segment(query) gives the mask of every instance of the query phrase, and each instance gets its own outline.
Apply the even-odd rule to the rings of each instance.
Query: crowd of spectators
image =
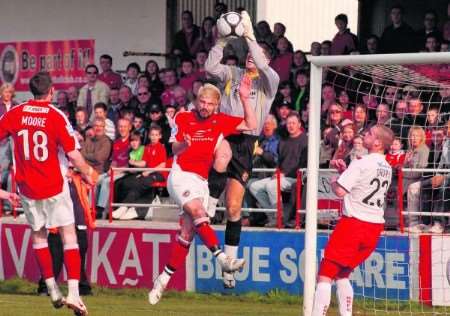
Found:
[[[67,115],[75,130],[84,156],[100,175],[97,198],[98,216],[103,216],[108,208],[111,167],[169,167],[172,153],[169,141],[173,119],[177,112],[192,110],[199,87],[209,79],[205,71],[205,63],[216,38],[215,24],[218,17],[228,9],[225,4],[217,3],[215,17],[205,17],[200,27],[196,25],[191,11],[182,12],[182,28],[173,38],[172,55],[177,57],[173,68],[160,68],[156,61],[148,60],[143,69],[135,62],[129,63],[123,76],[113,70],[113,61],[110,55],[100,55],[99,66],[92,64],[85,67],[86,84],[81,87],[72,87],[57,92],[55,99],[56,106]],[[402,85],[401,81],[384,80],[382,71],[363,75],[350,68],[337,71],[331,69],[325,73],[322,91],[322,118],[320,164],[321,168],[333,168],[340,159],[347,163],[367,153],[362,144],[362,136],[369,126],[381,124],[391,127],[397,137],[387,157],[392,165],[416,168],[449,168],[450,126],[448,122],[450,109],[450,87],[444,84],[433,93],[422,93],[422,86]],[[305,51],[295,49],[286,36],[286,26],[276,22],[272,28],[266,21],[259,21],[255,26],[257,41],[272,53],[270,65],[280,76],[278,92],[254,153],[256,167],[279,168],[283,174],[281,189],[293,193],[296,181],[296,169],[306,167],[309,95],[309,66]],[[450,19],[439,24],[436,13],[431,10],[424,12],[423,29],[413,30],[406,22],[404,8],[395,5],[390,11],[391,22],[379,36],[374,34],[365,39],[360,39],[349,30],[347,16],[341,13],[334,18],[338,33],[330,40],[311,43],[310,54],[314,56],[322,55],[363,54],[449,51],[450,31]],[[422,203],[434,210],[448,210],[449,177],[431,172],[425,173],[405,173],[403,185],[409,211],[423,210]],[[150,189],[154,182],[164,182],[164,174],[159,172],[129,173],[114,173],[116,202],[152,201],[156,191]],[[272,208],[276,205],[276,181],[271,174],[257,174],[249,183],[246,206]],[[240,66],[244,63],[247,50],[245,42],[238,38],[231,41],[224,50],[223,64]],[[442,232],[446,221],[441,218],[410,217],[408,222],[413,233],[429,229],[434,232]],[[6,84],[0,88],[0,115],[14,106],[14,88]],[[295,215],[296,194],[285,200],[284,225],[292,228]],[[0,144],[2,184],[6,185],[10,153],[8,144]],[[145,210],[119,208],[113,214],[115,219],[145,218]],[[262,213],[251,213],[245,223],[259,226],[273,223],[273,218]]]

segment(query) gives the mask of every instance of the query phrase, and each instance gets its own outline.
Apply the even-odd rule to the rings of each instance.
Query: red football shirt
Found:
[[[163,144],[159,143],[155,144],[149,144],[145,147],[142,160],[143,159],[146,163],[146,167],[149,168],[154,168],[167,160],[166,150]]]
[[[25,196],[32,199],[45,199],[56,195],[62,192],[63,182],[63,175],[61,169],[61,163],[58,156],[60,148],[66,153],[75,150],[77,142],[72,128],[68,120],[62,112],[48,102],[44,101],[31,100],[13,108],[0,118],[0,140],[11,135],[14,143],[14,156],[16,167],[16,180],[21,193]]]
[[[128,167],[129,153],[130,149],[130,145],[129,138],[125,140],[119,137],[120,138],[116,139],[113,143],[112,156],[112,165],[115,167]]]
[[[180,166],[183,171],[194,172],[207,180],[209,171],[213,163],[214,153],[216,147],[221,138],[237,132],[236,128],[243,120],[243,118],[231,116],[223,113],[214,114],[208,118],[203,120],[198,118],[196,112],[181,112],[175,116],[175,124],[172,130],[172,133],[176,140],[180,142],[184,141],[184,135],[187,134],[191,136],[192,145],[176,156],[176,163]]]

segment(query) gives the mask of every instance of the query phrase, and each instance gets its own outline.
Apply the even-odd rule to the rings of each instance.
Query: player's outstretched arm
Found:
[[[239,93],[244,112],[244,120],[237,126],[237,130],[244,131],[249,131],[253,130],[257,128],[257,122],[256,115],[249,101],[250,92],[251,92],[252,81],[249,76],[245,75],[242,79],[240,86]]]
[[[20,199],[18,195],[15,193],[13,193],[6,191],[0,189],[0,199],[4,200],[8,200],[11,204],[16,205],[17,205]]]
[[[223,37],[219,34],[215,44],[208,53],[208,57],[205,63],[205,69],[208,75],[218,80],[223,83],[224,83],[231,79],[231,73],[230,66],[222,64],[221,63],[223,56],[223,50],[227,43],[227,39]]]
[[[91,185],[95,185],[95,183],[93,179],[94,177],[93,176],[95,172],[95,170],[89,165],[87,163],[79,151],[75,149],[66,154],[71,162],[75,167],[82,175],[86,182]]]

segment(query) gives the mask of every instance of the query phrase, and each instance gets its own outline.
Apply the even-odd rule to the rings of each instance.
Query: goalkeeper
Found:
[[[219,197],[226,187],[226,211],[227,221],[225,233],[225,253],[232,258],[237,258],[238,249],[241,231],[241,212],[243,199],[247,183],[252,173],[252,162],[257,139],[261,132],[266,118],[276,94],[279,82],[279,75],[269,66],[270,58],[270,52],[262,48],[256,41],[250,17],[246,11],[242,11],[241,15],[244,28],[244,36],[249,49],[245,64],[245,69],[221,64],[223,56],[223,49],[231,37],[225,37],[219,32],[215,46],[210,50],[205,66],[208,76],[218,81],[224,90],[219,112],[235,116],[244,117],[243,108],[239,94],[239,86],[244,74],[252,78],[252,90],[249,97],[250,103],[256,114],[257,122],[257,129],[253,131],[230,136],[226,138],[228,142],[224,141],[216,151],[214,165],[209,175],[209,188],[210,194],[208,214],[213,214]],[[235,288],[234,274],[224,273],[223,278],[225,288]]]

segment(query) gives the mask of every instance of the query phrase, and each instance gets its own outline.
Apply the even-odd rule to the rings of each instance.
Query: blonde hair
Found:
[[[15,90],[14,86],[10,83],[3,83],[0,87],[0,97],[2,96],[4,91],[8,89],[11,89],[12,91],[12,99],[15,95]]]
[[[419,146],[425,144],[426,139],[426,135],[424,130],[422,127],[414,125],[414,126],[411,127],[408,134],[408,144],[410,149],[412,148],[411,141],[411,136],[414,131],[418,132],[421,138],[421,140]]]
[[[218,103],[220,103],[221,97],[221,93],[219,89],[215,86],[211,84],[207,83],[200,87],[200,88],[198,92],[198,98],[199,98],[204,95],[211,95],[215,98],[217,99]]]
[[[383,144],[384,148],[385,151],[389,151],[394,139],[394,134],[392,130],[388,127],[383,125],[377,125],[375,126],[376,130],[376,138],[380,140]]]

